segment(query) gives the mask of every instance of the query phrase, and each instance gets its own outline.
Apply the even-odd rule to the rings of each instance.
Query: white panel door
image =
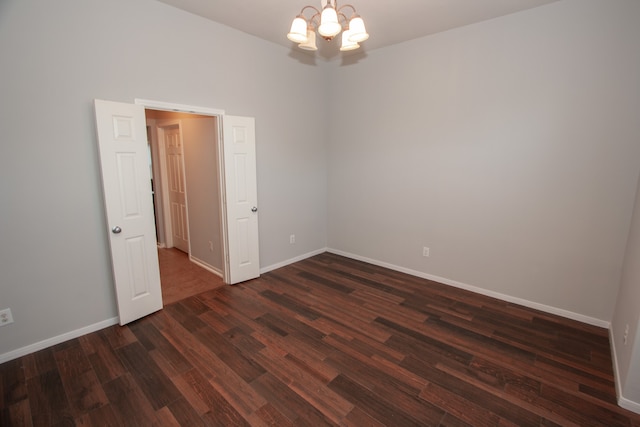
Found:
[[[170,127],[164,128],[164,133],[166,157],[170,210],[171,216],[172,242],[173,246],[188,254],[189,251],[186,193],[184,166],[183,144],[180,127],[175,125]]]
[[[163,308],[162,299],[152,199],[151,181],[146,132],[144,106],[95,100],[95,109],[107,222],[120,322],[121,326]]]
[[[259,253],[256,166],[255,131],[255,123],[254,118],[229,116],[224,115],[223,122],[224,178],[226,198],[225,214],[227,229],[227,240],[228,244],[226,278],[227,283],[232,284],[248,280],[259,276]]]

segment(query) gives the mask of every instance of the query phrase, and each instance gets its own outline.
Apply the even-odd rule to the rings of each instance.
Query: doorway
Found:
[[[212,289],[221,285],[224,267],[222,249],[223,242],[221,226],[222,211],[219,192],[219,143],[218,118],[214,116],[149,109],[145,109],[150,152],[150,163],[154,186],[154,211],[157,228],[162,293],[165,303],[171,303],[181,296],[185,297],[207,290],[207,282]],[[198,272],[202,268],[207,272]]]

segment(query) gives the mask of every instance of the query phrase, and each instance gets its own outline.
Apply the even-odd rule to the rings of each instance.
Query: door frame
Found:
[[[220,216],[222,237],[223,267],[223,280],[226,284],[230,282],[230,277],[228,261],[229,257],[229,246],[226,213],[226,199],[225,170],[223,145],[223,124],[225,111],[220,109],[182,104],[171,103],[160,101],[134,98],[134,104],[140,105],[147,109],[160,110],[183,113],[204,115],[218,118],[217,135],[218,169],[220,204],[223,211]]]

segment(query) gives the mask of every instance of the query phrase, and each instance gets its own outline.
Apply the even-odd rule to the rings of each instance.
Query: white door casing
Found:
[[[164,128],[164,144],[166,156],[167,174],[169,200],[170,208],[172,245],[185,253],[189,253],[189,243],[188,232],[189,234],[186,195],[186,189],[184,163],[183,141],[179,124]]]
[[[258,219],[256,168],[255,128],[255,119],[249,117],[223,116],[223,139],[225,207],[226,237],[228,248],[226,261],[225,278],[226,283],[233,284],[259,277],[260,272],[259,261]]]
[[[112,264],[119,315],[119,323],[123,325],[161,309],[163,305],[158,261],[148,154],[144,107],[137,105],[95,100],[95,109],[105,206]]]

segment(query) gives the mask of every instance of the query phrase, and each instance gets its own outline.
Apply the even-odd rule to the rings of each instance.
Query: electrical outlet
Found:
[[[214,249],[213,246],[213,242],[211,241],[209,241],[209,248],[212,253]]]
[[[0,313],[0,326],[4,326],[10,324],[14,322],[11,311],[8,307],[7,309],[1,310]]]
[[[430,255],[430,249],[427,247],[423,247],[423,254],[422,252],[423,257],[429,257]]]
[[[629,326],[630,325],[626,324],[623,337],[623,344],[626,345],[627,343],[629,330]]]
[[[290,244],[295,244],[295,234],[291,234],[290,237]]]

